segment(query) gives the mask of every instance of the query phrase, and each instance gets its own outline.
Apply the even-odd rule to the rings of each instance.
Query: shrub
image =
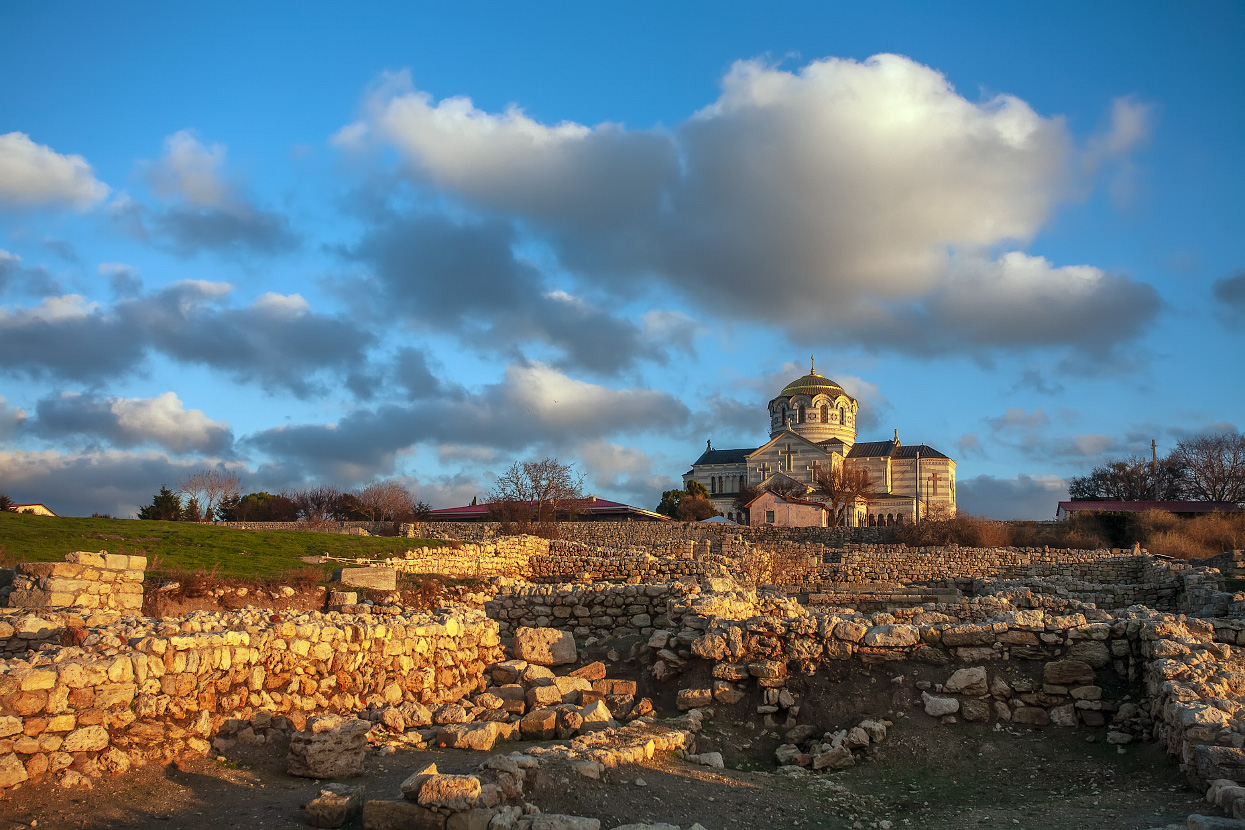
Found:
[[[809,568],[808,555],[794,550],[781,549],[776,551],[767,549],[749,548],[739,561],[737,575],[740,579],[756,586],[767,585],[784,585],[801,583]]]

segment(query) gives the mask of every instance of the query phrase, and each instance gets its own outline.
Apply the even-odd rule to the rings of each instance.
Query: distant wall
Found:
[[[360,521],[315,523],[295,522],[211,522],[211,526],[260,531],[269,530],[287,530],[341,534],[357,530],[363,530],[372,535],[395,535],[395,522],[376,522]]]
[[[880,543],[894,540],[893,528],[783,528],[771,526],[752,527],[717,523],[599,521],[595,522],[557,522],[557,536],[561,540],[612,548],[645,547],[652,549],[680,547],[689,541],[708,540],[715,549],[735,538],[756,544],[777,541],[820,544],[829,547],[841,547],[848,542],[863,543]],[[494,541],[498,536],[501,525],[495,522],[427,522],[402,525],[403,535],[419,538],[440,539],[455,539],[463,541]]]

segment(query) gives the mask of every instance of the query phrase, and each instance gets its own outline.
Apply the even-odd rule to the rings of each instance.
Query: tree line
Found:
[[[219,469],[200,470],[180,481],[175,491],[163,484],[150,503],[139,509],[137,518],[151,520],[201,522],[221,521],[240,522],[301,522],[319,524],[347,521],[408,522],[426,519],[431,509],[429,505],[417,499],[396,480],[381,480],[352,491],[324,485],[307,489],[270,493],[265,491],[242,493],[242,481],[235,473]]]
[[[1075,500],[1092,500],[1157,501],[1180,500],[1245,503],[1245,436],[1234,431],[1182,439],[1166,457],[1148,459],[1140,456],[1109,460],[1084,476],[1071,478],[1068,495]]]

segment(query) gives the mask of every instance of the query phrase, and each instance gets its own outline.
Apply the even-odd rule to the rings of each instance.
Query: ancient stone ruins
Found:
[[[824,732],[802,694],[803,680],[830,671],[893,664],[900,683],[906,667],[923,667],[912,715],[949,728],[1093,729],[1109,743],[1159,741],[1171,758],[1172,770],[1206,792],[1208,812],[1245,820],[1245,628],[1245,596],[1225,591],[1242,552],[1191,563],[1162,560],[1128,550],[914,549],[889,544],[873,529],[790,529],[599,523],[562,526],[559,540],[500,535],[492,524],[409,527],[411,537],[453,539],[455,545],[416,548],[391,560],[344,562],[322,611],[289,615],[255,607],[152,619],[139,614],[145,559],[68,551],[64,563],[20,565],[6,576],[0,620],[0,789],[49,778],[67,788],[177,756],[288,742],[288,772],[327,782],[304,815],[311,826],[336,827],[359,815],[365,828],[598,828],[597,818],[545,814],[523,797],[541,770],[555,767],[595,779],[660,752],[676,752],[688,763],[721,768],[721,753],[695,751],[702,721],[739,707],[785,736],[773,763],[820,772],[851,767],[896,724],[863,716],[854,727]],[[443,775],[433,766],[413,770],[397,792],[367,792],[350,781],[371,753],[439,746],[480,751],[477,775]],[[394,601],[393,576],[402,572],[482,579],[466,604],[418,614]],[[631,643],[643,660],[643,676],[615,677],[610,663],[585,659],[585,644]]]

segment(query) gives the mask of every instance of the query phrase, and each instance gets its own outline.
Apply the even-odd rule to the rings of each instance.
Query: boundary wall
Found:
[[[893,539],[893,530],[885,528],[792,528],[769,526],[757,527],[719,523],[616,521],[588,521],[584,522],[560,522],[556,524],[559,540],[612,548],[640,547],[654,549],[683,548],[687,542],[709,541],[715,549],[720,548],[724,540],[746,540],[755,544],[783,541],[802,543],[816,543],[829,547],[840,547],[847,542],[866,543],[880,543]],[[502,535],[502,524],[495,522],[423,522],[402,525],[402,535],[416,538],[445,539],[478,542],[490,542]]]

